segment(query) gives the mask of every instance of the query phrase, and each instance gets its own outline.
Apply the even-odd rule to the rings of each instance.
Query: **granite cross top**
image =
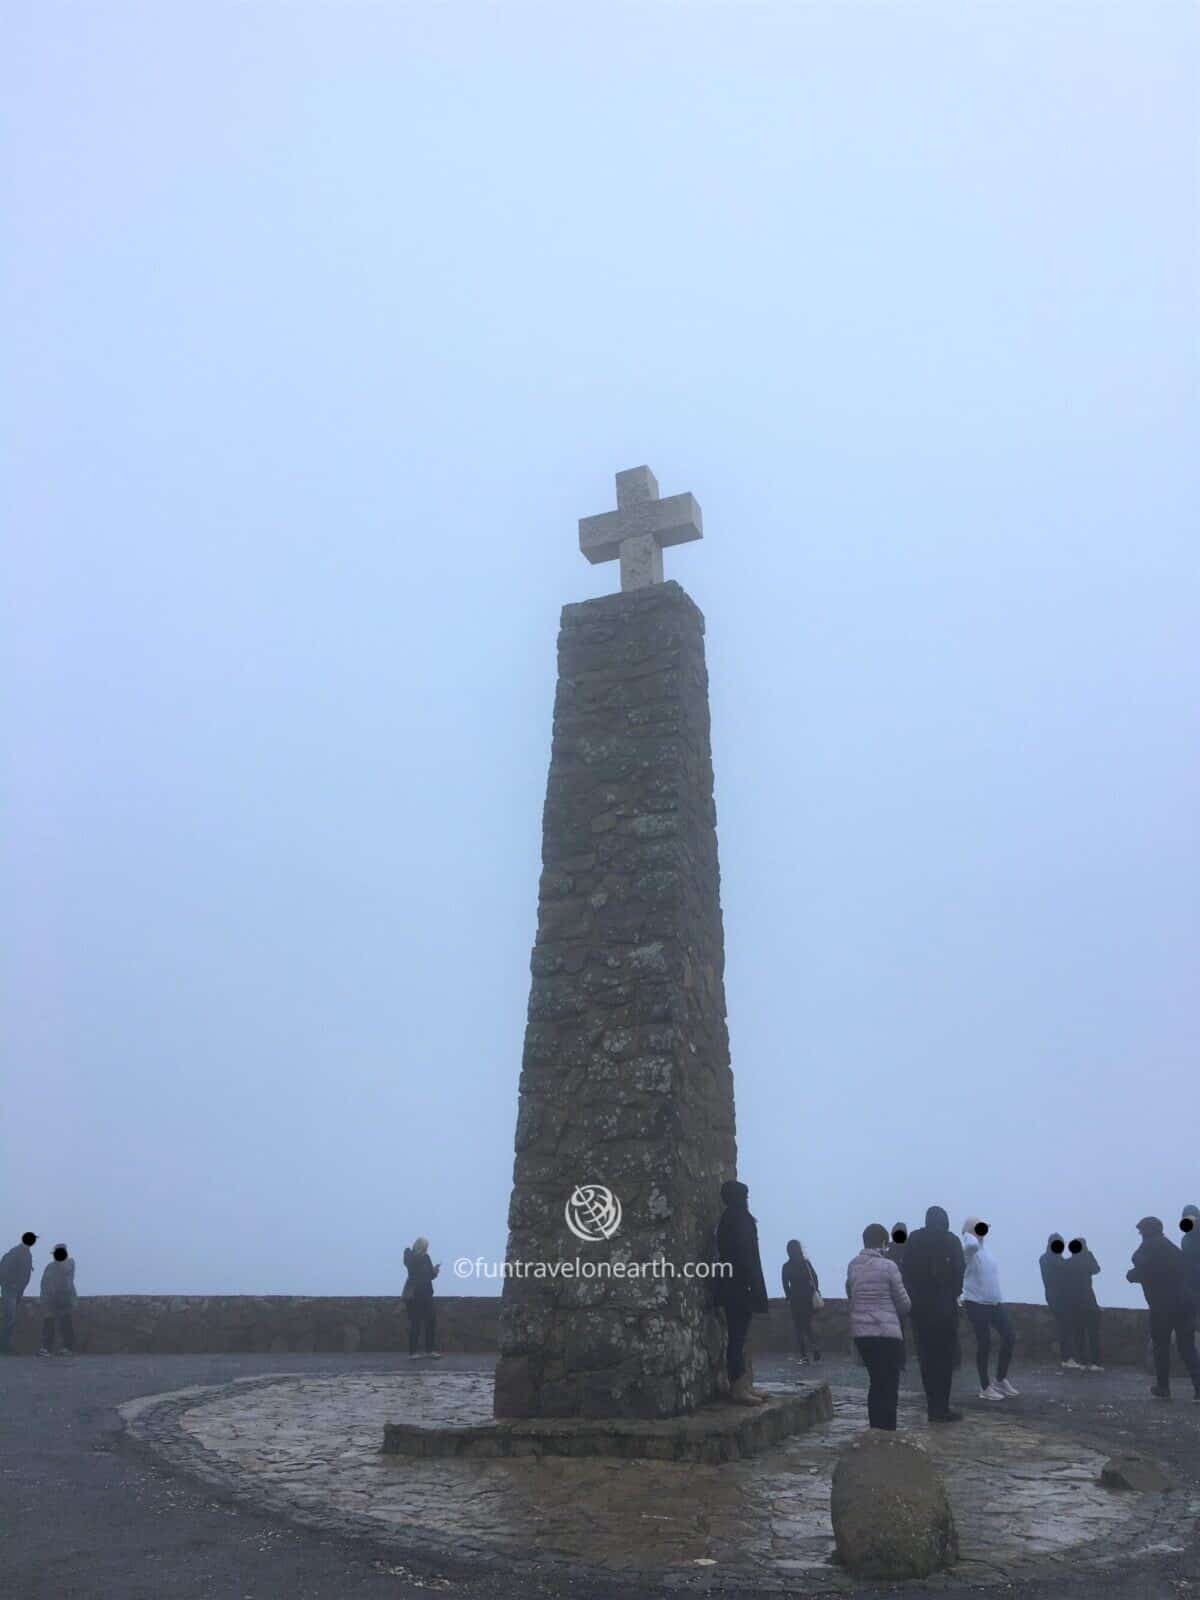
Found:
[[[592,564],[619,558],[622,592],[663,582],[662,548],[702,538],[701,510],[693,495],[687,492],[660,499],[657,480],[647,465],[616,473],[617,510],[579,519],[580,550]]]

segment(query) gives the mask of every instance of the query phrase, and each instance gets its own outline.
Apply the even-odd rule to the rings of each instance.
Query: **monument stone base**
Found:
[[[383,1454],[423,1459],[442,1458],[479,1459],[539,1456],[634,1458],[713,1464],[753,1457],[782,1440],[833,1418],[833,1405],[829,1387],[824,1382],[772,1397],[758,1407],[721,1404],[706,1405],[689,1414],[653,1420],[564,1418],[521,1420],[439,1426],[435,1424],[391,1423],[384,1426]]]

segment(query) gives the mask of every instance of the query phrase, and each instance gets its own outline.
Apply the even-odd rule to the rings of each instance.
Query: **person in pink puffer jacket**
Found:
[[[910,1312],[910,1301],[897,1266],[885,1253],[890,1239],[886,1228],[876,1222],[863,1230],[863,1250],[850,1261],[847,1271],[846,1292],[850,1310],[850,1334],[869,1374],[868,1417],[870,1427],[891,1431],[896,1430],[899,1382],[903,1358],[902,1316]]]

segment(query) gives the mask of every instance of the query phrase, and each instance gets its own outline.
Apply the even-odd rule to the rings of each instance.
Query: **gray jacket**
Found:
[[[846,1290],[850,1305],[850,1333],[853,1338],[874,1337],[902,1339],[901,1317],[910,1311],[911,1305],[898,1268],[881,1249],[865,1248],[848,1264]]]
[[[46,1314],[67,1312],[73,1309],[78,1299],[74,1283],[75,1265],[74,1259],[69,1257],[63,1261],[50,1260],[44,1269],[41,1280],[40,1295],[43,1310]]]
[[[29,1282],[32,1272],[32,1253],[30,1248],[22,1243],[18,1243],[0,1258],[0,1290],[15,1294],[19,1297],[23,1294]]]

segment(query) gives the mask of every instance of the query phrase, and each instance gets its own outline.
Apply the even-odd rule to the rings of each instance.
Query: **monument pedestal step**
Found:
[[[827,1384],[802,1385],[798,1390],[772,1394],[762,1406],[749,1407],[720,1402],[674,1418],[652,1420],[564,1418],[501,1420],[477,1424],[387,1423],[384,1428],[383,1454],[422,1459],[441,1458],[483,1459],[509,1457],[550,1456],[633,1458],[716,1464],[755,1456],[788,1436],[799,1434],[833,1417],[832,1398]]]

